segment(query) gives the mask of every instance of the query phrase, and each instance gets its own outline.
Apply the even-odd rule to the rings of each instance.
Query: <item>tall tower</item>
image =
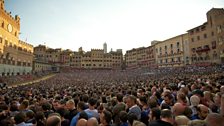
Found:
[[[106,41],[103,45],[104,54],[105,53],[107,53],[107,46]]]
[[[4,10],[5,9],[4,6],[4,0],[0,0],[0,9]]]

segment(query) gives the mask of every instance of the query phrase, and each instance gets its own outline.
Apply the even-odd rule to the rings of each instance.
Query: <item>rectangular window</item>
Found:
[[[200,40],[200,36],[197,36],[197,40]]]
[[[194,42],[194,38],[191,38],[191,41]]]
[[[198,29],[197,27],[196,32],[199,32],[199,28]]]
[[[217,33],[221,33],[222,31],[221,25],[217,26]]]
[[[0,38],[0,42],[1,44],[3,40],[1,36]]]
[[[21,66],[21,62],[19,60],[17,63],[18,66]]]
[[[212,41],[212,49],[216,49],[216,41]]]
[[[212,36],[214,36],[214,32],[212,30],[211,35]]]
[[[179,44],[180,45],[178,41],[177,43],[177,48],[179,48]]]
[[[204,34],[204,38],[207,38],[207,34]]]
[[[9,41],[5,40],[5,46],[8,46],[8,42]]]

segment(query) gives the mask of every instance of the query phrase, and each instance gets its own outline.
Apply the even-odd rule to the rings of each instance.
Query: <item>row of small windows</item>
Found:
[[[96,64],[82,64],[83,68],[85,66],[90,66],[88,67],[93,66],[97,66]],[[98,66],[100,67],[102,66],[106,67],[107,66],[111,66],[111,64],[104,65],[100,64]]]
[[[204,25],[202,26],[190,31],[190,35],[194,34],[195,31],[195,33],[206,30],[206,26]]]
[[[217,53],[213,53],[212,56],[213,56],[212,59],[209,55],[203,56],[192,56],[191,58],[192,62],[203,61],[210,60],[214,60],[218,59],[218,57]]]
[[[200,39],[201,41],[201,38],[199,34],[196,38],[198,42]],[[203,38],[206,39],[208,37],[206,33],[204,35],[203,33]],[[191,42],[194,42],[195,40],[195,38],[193,36],[191,39]],[[214,32],[211,32],[211,36],[214,36]]]
[[[36,68],[40,68],[45,69],[52,68],[49,66],[37,65],[35,65]]]
[[[5,42],[4,46],[7,47],[7,46],[12,48],[17,49],[20,51],[28,52],[31,53],[31,51],[26,49],[25,47],[24,49],[21,47],[17,47],[14,43],[14,45],[10,42],[9,44],[8,40],[5,40]],[[4,38],[0,37],[0,43],[3,43],[3,39]]]
[[[10,65],[24,66],[26,66],[30,67],[31,65],[31,63],[27,62],[23,62],[17,61],[17,62],[13,60],[7,59],[2,59],[1,61],[0,59],[0,63]]]
[[[174,58],[162,60],[161,59],[159,63],[168,63],[181,62],[181,57],[177,57],[175,61]]]
[[[178,48],[180,48],[180,43],[178,41],[176,44],[176,48],[180,49]],[[170,49],[173,49],[174,46],[172,45],[174,44],[170,44]],[[164,48],[166,51],[168,48],[168,46],[166,44]],[[160,46],[159,51],[162,52],[162,47],[161,48]],[[156,47],[156,53],[158,53],[158,49]]]

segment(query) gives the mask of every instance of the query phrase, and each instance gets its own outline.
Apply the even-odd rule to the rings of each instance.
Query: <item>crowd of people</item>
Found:
[[[17,85],[23,83],[32,81],[38,79],[47,75],[49,75],[53,73],[51,72],[38,72],[40,73],[29,74],[31,73],[20,75],[4,76],[0,76],[0,83],[4,83],[8,85],[9,86]]]
[[[224,126],[224,73],[222,68],[217,66],[211,66],[209,67],[195,67],[173,68],[168,68],[148,70],[144,69],[132,70],[74,70],[67,72],[62,72],[57,74],[52,78],[28,85],[2,89],[0,91],[0,126],[10,126],[14,125],[19,126],[103,126],[189,126]]]

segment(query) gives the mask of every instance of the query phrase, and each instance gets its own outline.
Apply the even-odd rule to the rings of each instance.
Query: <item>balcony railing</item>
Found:
[[[197,49],[196,51],[197,53],[206,52],[210,51],[210,48],[204,48],[202,49]]]

